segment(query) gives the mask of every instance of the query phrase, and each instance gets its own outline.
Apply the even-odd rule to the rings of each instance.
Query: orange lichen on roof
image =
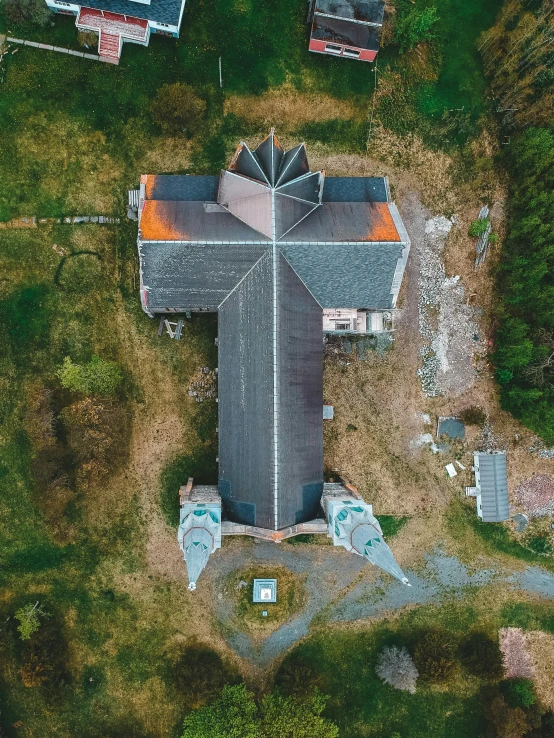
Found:
[[[244,147],[244,143],[242,141],[237,147],[237,148],[232,158],[229,168],[231,170],[236,170],[236,166],[238,158]]]
[[[144,180],[145,186],[145,193],[146,199],[151,199],[155,183],[156,175],[142,175],[141,180],[141,184]]]
[[[395,225],[389,208],[387,203],[373,203],[369,205],[369,228],[365,240],[379,242],[400,242],[401,240]]]
[[[140,220],[140,229],[143,240],[185,240],[187,235],[175,227],[175,223],[170,219],[165,201],[148,200],[145,201]]]

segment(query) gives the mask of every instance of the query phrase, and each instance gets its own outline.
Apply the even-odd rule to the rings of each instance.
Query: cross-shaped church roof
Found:
[[[230,165],[219,177],[142,176],[139,212],[139,245],[142,304],[148,313],[210,310],[218,313],[219,489],[227,516],[236,522],[276,530],[312,519],[318,514],[323,485],[323,451],[322,308],[390,309],[394,307],[409,248],[409,240],[397,210],[390,201],[387,183],[383,178],[326,178],[323,171],[311,172],[304,143],[285,152],[273,131],[252,151],[244,142],[239,145]]]

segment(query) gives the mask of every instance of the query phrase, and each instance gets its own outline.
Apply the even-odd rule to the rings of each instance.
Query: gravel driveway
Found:
[[[301,545],[293,546],[256,541],[251,545],[228,547],[217,563],[217,571],[211,579],[210,585],[213,589],[216,614],[224,632],[229,632],[225,639],[237,654],[259,667],[265,667],[306,635],[315,617],[331,622],[344,622],[378,617],[387,612],[394,612],[408,605],[423,605],[440,600],[459,598],[467,589],[502,583],[516,590],[523,590],[550,599],[554,599],[554,574],[538,567],[529,567],[521,572],[511,572],[497,566],[470,571],[462,562],[437,548],[426,556],[422,570],[405,570],[412,586],[407,587],[369,564],[359,557],[329,546]],[[257,644],[247,633],[235,631],[233,604],[224,594],[224,579],[233,571],[253,564],[257,561],[267,564],[284,566],[296,574],[305,575],[307,602],[303,610]]]

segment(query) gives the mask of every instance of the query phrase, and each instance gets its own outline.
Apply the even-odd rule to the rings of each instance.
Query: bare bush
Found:
[[[124,408],[121,404],[107,399],[97,399],[87,398],[63,409],[60,414],[67,436],[67,444],[77,465],[76,476],[77,485],[85,489],[103,480],[118,467],[126,455],[128,418]]]
[[[418,676],[418,671],[411,657],[406,648],[389,647],[385,647],[380,655],[376,671],[379,678],[398,690],[408,691],[413,694],[416,692],[416,683]]]
[[[499,631],[499,637],[500,649],[502,653],[506,678],[515,678],[519,677],[528,678],[533,678],[533,671],[526,647],[524,632],[518,628],[504,628]]]
[[[48,389],[39,381],[28,386],[26,390],[25,428],[33,445],[37,449],[42,449],[50,447],[55,444],[54,424],[54,415],[51,407],[52,391]]]

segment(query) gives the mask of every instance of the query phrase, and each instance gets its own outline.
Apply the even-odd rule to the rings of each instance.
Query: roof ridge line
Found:
[[[277,191],[276,190],[276,194],[281,196],[283,197],[287,197],[294,200],[311,205],[318,206],[321,204],[319,201],[315,203],[313,201],[307,200],[303,198],[298,197]]]
[[[306,145],[304,141],[289,151],[294,151],[294,155],[291,158],[287,165],[282,171],[278,172],[277,182],[276,180],[275,188],[277,188],[282,178],[298,155],[302,149],[306,150]],[[285,152],[285,155],[289,152]]]
[[[321,175],[325,170],[321,170],[311,171],[311,170],[285,183],[280,185],[275,185],[275,189],[278,190],[282,187],[286,187],[291,184],[295,183],[311,176],[317,175],[317,174]],[[292,162],[295,157],[290,161]],[[306,144],[300,144],[301,146]],[[287,169],[290,164],[287,165]]]
[[[218,311],[226,301],[238,288],[242,283],[259,263],[267,254],[270,251],[267,248],[263,253],[243,276],[226,296],[217,306]]]
[[[313,207],[301,218],[295,223],[286,231],[281,235],[278,241],[286,235],[302,222],[306,218],[317,209],[320,205],[320,203],[310,203]]]
[[[278,319],[279,315],[278,294],[279,281],[278,270],[278,249],[275,234],[276,215],[275,210],[275,189],[271,188],[271,209],[273,242],[271,247],[273,292],[272,317],[273,334],[272,338],[273,360],[273,487],[274,499],[273,503],[274,521],[274,529],[278,531],[279,513],[279,498],[278,494],[279,476],[279,376],[279,360],[278,351],[279,347],[278,332]]]

